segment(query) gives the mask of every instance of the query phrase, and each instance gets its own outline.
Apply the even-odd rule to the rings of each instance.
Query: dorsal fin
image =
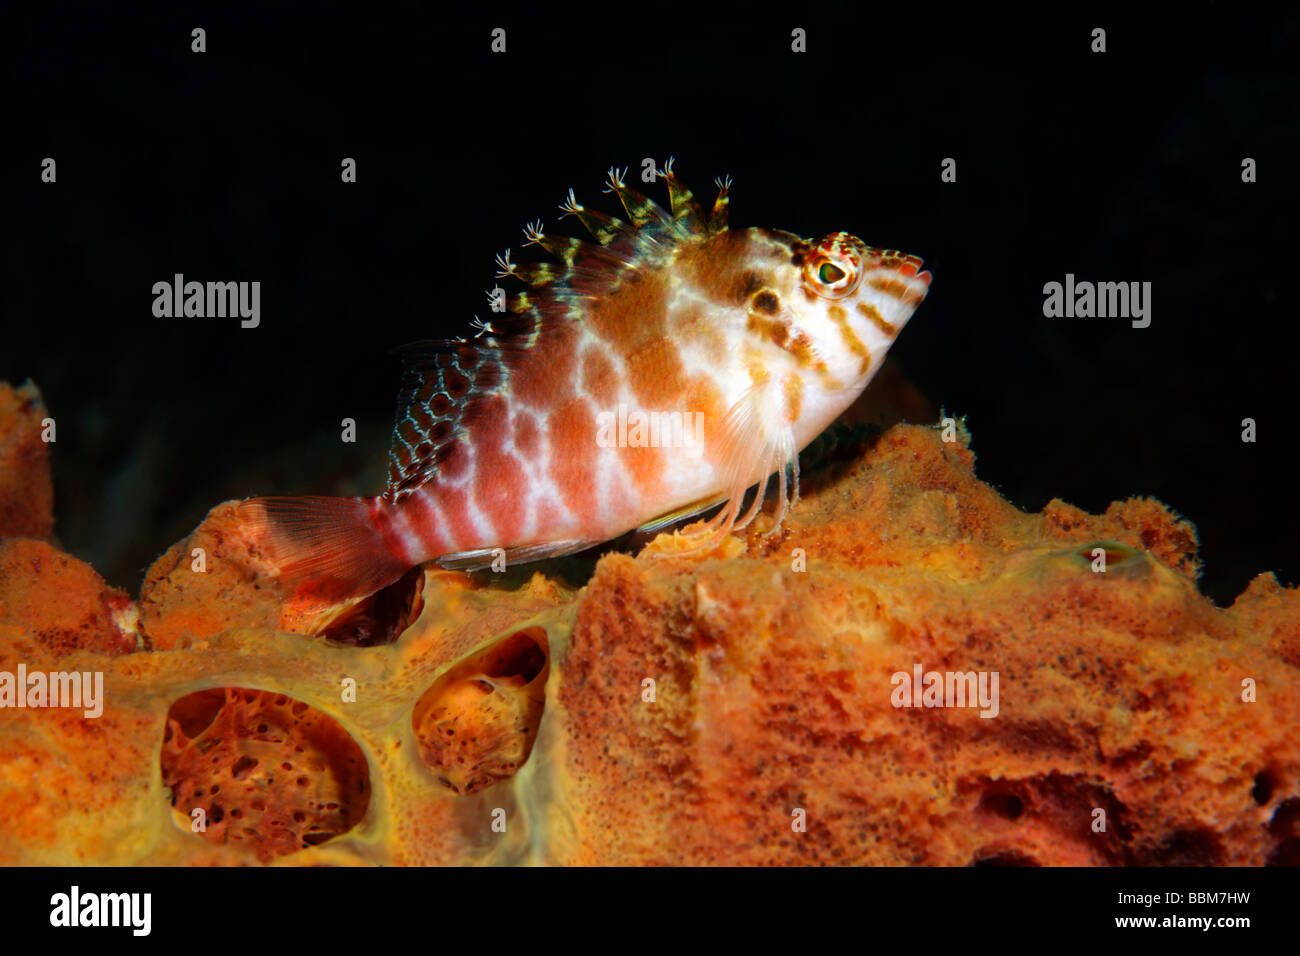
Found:
[[[495,311],[489,323],[475,320],[476,335],[469,339],[431,340],[411,344],[401,350],[403,365],[396,422],[390,446],[387,498],[393,500],[429,481],[488,399],[508,381],[511,369],[524,360],[548,331],[583,319],[583,302],[616,293],[620,285],[636,275],[668,265],[680,245],[703,241],[727,229],[726,216],[730,180],[718,181],[720,191],[707,220],[692,195],[675,177],[672,158],[655,174],[667,182],[671,212],[624,184],[624,173],[610,169],[606,191],[616,193],[630,222],[582,206],[571,189],[561,207],[562,219],[573,215],[591,233],[594,242],[546,233],[540,220],[525,227],[525,246],[539,246],[560,262],[513,263],[509,249],[496,258],[496,276],[518,278],[531,288],[507,296],[505,313]]]
[[[403,367],[398,397],[397,416],[390,444],[387,498],[393,501],[432,478],[440,461],[460,434],[476,397],[488,394],[502,382],[505,357],[513,346],[509,341],[482,334],[487,327],[479,323],[480,337],[473,340],[427,340],[409,344],[400,350]]]
[[[713,205],[709,218],[708,229],[712,232],[719,232],[728,229],[729,193],[732,182],[730,176],[715,178],[715,183],[718,187],[718,194]]]

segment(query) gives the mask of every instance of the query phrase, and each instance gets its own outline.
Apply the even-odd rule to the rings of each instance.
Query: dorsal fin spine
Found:
[[[612,191],[616,193],[633,224],[639,229],[652,219],[656,219],[665,226],[671,228],[674,221],[657,204],[642,194],[626,186],[623,180],[626,170],[622,172],[612,168],[609,172],[609,183],[606,191]]]
[[[719,191],[710,213],[708,226],[711,233],[724,232],[728,227],[729,190],[732,184],[730,175],[723,177],[719,177],[715,181]]]
[[[586,230],[602,245],[608,245],[616,236],[632,234],[634,230],[626,223],[614,217],[595,210],[590,210],[578,203],[571,187],[566,200],[559,205],[562,212],[561,220],[570,216],[577,217]]]
[[[665,179],[669,192],[671,213],[675,221],[691,235],[698,235],[704,232],[706,225],[702,212],[695,200],[692,192],[676,177],[673,167],[675,159],[670,156],[664,167],[656,174]]]

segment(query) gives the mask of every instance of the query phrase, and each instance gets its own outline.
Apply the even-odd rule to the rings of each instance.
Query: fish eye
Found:
[[[824,283],[829,285],[838,282],[845,277],[845,272],[837,266],[828,261],[822,263],[818,270],[818,277]]]
[[[810,291],[823,298],[836,299],[844,298],[856,291],[862,272],[857,259],[852,255],[838,254],[834,251],[822,252],[809,260],[805,266],[805,282]]]

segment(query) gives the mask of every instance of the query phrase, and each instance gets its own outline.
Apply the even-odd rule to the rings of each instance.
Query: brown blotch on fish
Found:
[[[543,327],[538,333],[536,344],[518,356],[516,363],[510,369],[510,389],[512,397],[524,404],[539,407],[558,400],[562,396],[571,394],[577,373],[579,327],[572,323],[562,322]]]
[[[701,244],[686,247],[681,250],[675,264],[679,279],[709,299],[743,305],[753,293],[763,286],[761,276],[757,285],[748,288],[745,273],[754,271],[741,265],[752,260],[751,240],[748,231],[737,233],[728,231],[712,236]]]
[[[892,337],[897,335],[898,329],[884,318],[876,307],[868,303],[859,303],[856,309],[869,320],[885,335]]]
[[[790,263],[796,267],[802,267],[806,262],[812,250],[811,245],[798,237],[792,236],[790,243]]]
[[[626,357],[627,375],[637,401],[647,408],[670,408],[686,384],[685,371],[677,345],[668,337],[662,336],[644,343],[634,352]]]
[[[895,279],[877,276],[873,276],[869,281],[869,285],[887,295],[903,300],[908,296],[910,289],[905,283]]]
[[[784,349],[790,333],[790,321],[773,320],[750,310],[747,314],[747,330],[762,339]]]
[[[753,307],[769,315],[774,315],[780,310],[780,301],[778,296],[769,289],[763,289],[753,298]]]
[[[583,314],[583,324],[617,353],[627,354],[642,348],[647,340],[664,335],[667,327],[668,299],[667,275],[654,274],[623,285],[617,293],[586,302]]]
[[[859,356],[862,360],[860,374],[866,375],[871,363],[871,355],[870,351],[857,335],[849,324],[847,311],[840,305],[831,305],[828,310],[828,314],[836,324],[846,345],[852,354]]]
[[[801,367],[811,367],[818,364],[824,370],[824,364],[817,361],[814,347],[811,339],[803,330],[797,330],[781,347],[794,356]]]
[[[588,348],[583,351],[581,361],[581,386],[584,392],[593,399],[603,408],[608,408],[614,405],[618,396],[618,381],[616,369],[603,350],[596,348]]]

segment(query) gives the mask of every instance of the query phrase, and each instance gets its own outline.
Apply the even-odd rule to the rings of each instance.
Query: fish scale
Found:
[[[386,491],[374,498],[269,497],[242,502],[241,514],[261,534],[283,580],[303,599],[333,600],[372,592],[424,561],[462,569],[486,567],[502,554],[513,564],[573,553],[637,528],[659,528],[722,503],[723,509],[691,539],[703,550],[753,519],[774,475],[779,499],[772,534],[798,498],[798,453],[860,395],[930,285],[919,257],[873,247],[842,231],[814,241],[778,229],[729,227],[730,179],[719,179],[716,199],[706,214],[676,175],[671,160],[656,175],[668,185],[669,210],[627,186],[619,170],[610,170],[606,189],[619,197],[626,220],[583,206],[571,190],[560,208],[592,234],[590,241],[548,233],[539,221],[525,228],[525,241],[555,260],[513,263],[510,249],[497,257],[498,278],[520,282],[490,322],[475,321],[475,336],[419,342],[405,349]],[[745,509],[746,490],[757,484],[757,494]]]

